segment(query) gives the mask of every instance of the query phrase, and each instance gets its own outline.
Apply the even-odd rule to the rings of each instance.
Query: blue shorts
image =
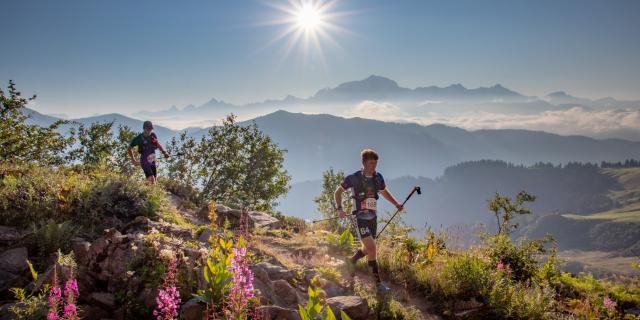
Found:
[[[356,219],[357,232],[359,233],[360,239],[363,239],[370,236],[374,239],[376,238],[377,232],[377,218],[374,217],[373,219],[369,219],[357,218]]]
[[[144,173],[146,178],[152,176],[156,177],[157,175],[157,170],[155,162],[154,163],[148,164],[143,164],[142,167]]]

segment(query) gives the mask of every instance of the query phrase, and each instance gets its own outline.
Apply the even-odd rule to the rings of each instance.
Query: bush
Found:
[[[556,307],[555,294],[554,290],[549,286],[545,284],[539,285],[532,282],[527,283],[514,281],[503,271],[497,272],[495,280],[487,296],[487,301],[493,312],[500,317],[512,319],[547,319],[550,312],[554,311]]]
[[[349,252],[353,249],[354,241],[354,237],[349,229],[345,229],[338,237],[333,233],[329,233],[327,236],[327,241],[330,248],[338,252]]]
[[[307,227],[305,220],[301,218],[290,216],[282,216],[281,219],[283,226],[284,229],[290,230],[296,233],[304,233]]]
[[[488,254],[494,267],[501,263],[507,266],[512,272],[511,276],[518,281],[525,281],[534,277],[538,272],[539,263],[537,256],[545,252],[544,247],[545,240],[531,240],[519,239],[517,244],[512,241],[508,235],[500,234],[488,238]]]
[[[478,257],[468,254],[463,255],[451,258],[446,263],[437,280],[437,284],[443,296],[462,300],[479,297],[486,293],[489,282],[489,273],[487,264]]]
[[[126,221],[140,215],[151,217],[157,214],[164,197],[164,192],[137,179],[110,173],[103,169],[85,171],[83,167],[53,169],[34,165],[0,165],[0,224],[26,228],[51,220],[59,223],[66,220],[71,220],[86,231],[99,230],[105,217],[113,216]]]

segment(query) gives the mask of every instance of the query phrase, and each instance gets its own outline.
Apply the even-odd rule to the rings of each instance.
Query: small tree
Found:
[[[173,139],[168,146],[169,153],[181,155],[169,161],[167,167],[169,177],[177,179],[183,184],[193,186],[199,190],[198,202],[205,203],[212,200],[232,206],[248,209],[268,211],[272,210],[276,199],[288,191],[290,178],[283,166],[285,150],[280,149],[269,137],[260,131],[255,123],[245,126],[238,124],[234,115],[229,115],[220,126],[211,127],[198,144],[184,133],[177,139]]]
[[[127,175],[133,174],[135,167],[131,165],[131,161],[128,154],[128,148],[130,143],[134,138],[137,134],[131,128],[125,125],[120,125],[118,131],[117,142],[113,150],[112,157],[120,173]]]
[[[42,165],[61,165],[65,163],[65,153],[67,149],[74,142],[73,135],[66,137],[58,132],[61,126],[68,122],[60,119],[47,127],[27,124],[26,120],[31,116],[27,114],[26,105],[36,99],[36,94],[29,98],[24,98],[16,88],[15,83],[9,80],[8,95],[0,89],[0,161],[17,163],[22,162],[36,163]]]
[[[323,173],[323,177],[322,192],[313,200],[316,204],[318,213],[319,211],[324,218],[331,218],[335,217],[336,211],[334,195],[336,188],[341,184],[345,177],[344,171],[335,171],[331,168]],[[351,189],[350,189],[343,193],[342,206],[346,213],[350,213],[352,208],[352,200],[351,202],[352,194]],[[331,230],[338,231],[342,230],[349,224],[345,221],[339,219],[332,219],[327,222]]]
[[[111,161],[118,144],[111,132],[114,122],[92,123],[88,128],[81,124],[79,124],[77,132],[79,146],[71,152],[71,158],[75,160],[79,160],[82,164],[90,166],[97,166],[104,165]]]
[[[498,234],[504,234],[509,235],[518,227],[517,223],[511,223],[515,214],[532,214],[529,209],[522,207],[524,202],[531,202],[535,201],[536,197],[522,190],[516,197],[515,201],[508,197],[502,197],[497,192],[495,196],[489,203],[489,208],[494,214],[497,220]]]

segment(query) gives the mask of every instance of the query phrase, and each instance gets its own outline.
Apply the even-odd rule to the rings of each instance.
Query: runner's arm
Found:
[[[158,148],[162,153],[164,156],[164,157],[168,159],[169,157],[168,153],[165,150],[162,145],[158,142],[156,143],[158,144],[156,144]]]
[[[335,207],[337,209],[343,209],[341,208],[342,200],[342,195],[344,191],[344,189],[342,186],[338,186],[334,193]]]
[[[133,151],[134,149],[134,147],[133,146],[129,146],[127,150],[128,153],[130,157],[133,162],[136,162],[135,156]]]
[[[401,209],[402,207],[402,206],[389,191],[385,188],[384,190],[380,191],[380,194],[387,200],[392,204],[398,209]]]

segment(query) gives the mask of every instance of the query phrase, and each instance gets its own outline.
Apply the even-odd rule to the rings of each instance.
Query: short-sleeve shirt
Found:
[[[372,219],[376,217],[376,211],[362,208],[361,200],[365,198],[373,198],[378,199],[378,192],[386,189],[386,185],[383,176],[379,173],[375,171],[374,176],[368,177],[363,174],[361,169],[360,170],[346,177],[341,184],[341,187],[346,190],[352,187],[354,196],[353,203],[354,212],[357,212],[358,218],[365,219]]]
[[[155,151],[158,147],[159,143],[156,134],[152,132],[149,136],[146,136],[142,133],[135,137],[130,143],[130,147],[137,147],[141,157],[141,164],[146,165],[155,164]]]

